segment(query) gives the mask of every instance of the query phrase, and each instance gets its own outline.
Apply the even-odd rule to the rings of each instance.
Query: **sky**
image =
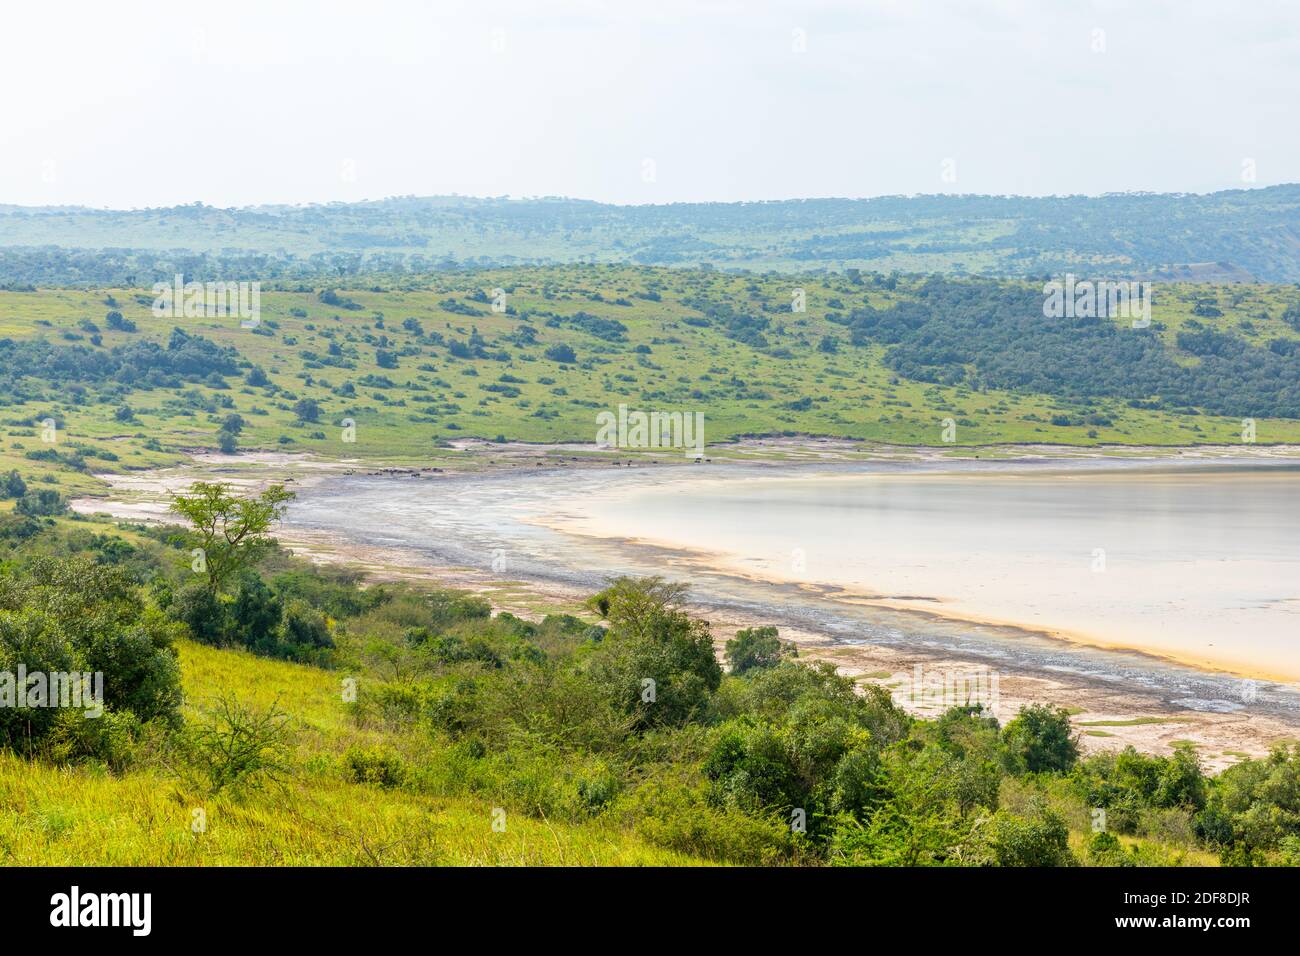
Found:
[[[0,64],[0,203],[134,208],[198,202],[219,206],[363,200],[396,195],[567,196],[622,204],[932,193],[1085,194],[1132,190],[1205,192],[1300,181],[1300,4],[1283,0],[811,0],[807,2],[686,2],[679,0],[468,2],[290,0],[86,3],[45,0],[6,8],[6,41]]]

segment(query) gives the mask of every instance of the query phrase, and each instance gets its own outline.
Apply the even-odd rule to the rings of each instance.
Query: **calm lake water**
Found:
[[[290,511],[289,524],[329,529],[370,544],[392,544],[425,552],[438,562],[502,570],[502,577],[562,579],[595,587],[611,573],[661,573],[691,582],[697,598],[849,640],[947,648],[963,654],[1102,676],[1121,672],[1128,679],[1176,682],[1168,693],[1194,700],[1233,697],[1211,672],[1300,683],[1300,470],[1284,466],[1173,467],[1168,465],[1083,461],[1064,464],[872,464],[805,469],[729,466],[519,472],[422,480],[369,478],[338,479],[306,492]],[[1144,651],[1202,668],[1199,675],[1114,648]]]
[[[1201,665],[1300,679],[1300,472],[1253,470],[1200,473],[1145,472],[861,475],[697,483],[688,490],[664,486],[593,504],[586,526],[609,533],[714,552],[727,568],[777,580],[839,585],[857,597],[979,621],[1008,622],[1102,644],[1146,649]]]

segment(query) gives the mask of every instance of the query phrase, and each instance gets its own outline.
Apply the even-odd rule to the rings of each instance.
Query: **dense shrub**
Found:
[[[181,699],[180,674],[173,643],[177,629],[143,600],[141,592],[124,569],[95,563],[87,558],[37,558],[26,570],[0,575],[0,672],[14,674],[21,664],[29,674],[71,673],[102,674],[103,707],[106,713],[130,712],[140,723],[156,720],[175,724]],[[0,706],[0,734],[9,746],[27,748],[48,736],[64,707],[30,707]],[[87,715],[94,708],[82,707]]]
[[[232,608],[231,624],[235,638],[246,647],[266,653],[273,652],[279,643],[280,629],[283,612],[283,601],[257,574],[245,574],[241,580],[238,592]]]
[[[221,646],[230,641],[230,622],[227,604],[201,581],[195,580],[184,584],[173,593],[168,609],[169,616],[187,626],[194,639],[206,644]]]
[[[1068,712],[1063,709],[1046,705],[1031,705],[1022,709],[1018,716],[1008,723],[1003,733],[1010,768],[1015,772],[1063,772],[1071,769],[1078,757],[1078,746],[1070,724]]]
[[[638,832],[658,845],[713,860],[744,865],[769,865],[787,860],[794,851],[796,838],[787,821],[775,817],[749,814],[733,808],[721,807],[712,802],[704,788],[672,779],[649,780],[638,790],[631,804],[630,815]]]
[[[740,676],[753,669],[773,667],[787,657],[797,657],[797,651],[793,645],[779,641],[777,628],[768,626],[742,629],[725,645],[725,657],[731,673]]]
[[[594,648],[588,660],[589,673],[617,705],[633,716],[638,727],[677,725],[704,718],[710,710],[711,696],[721,682],[722,672],[714,653],[711,635],[706,623],[693,619],[661,598],[662,583],[656,579],[641,580],[620,579],[596,598],[596,606],[603,608],[610,625],[608,637]]]
[[[991,860],[996,866],[1035,867],[1054,867],[1074,865],[1076,861],[1068,845],[1069,830],[1061,816],[1045,806],[1037,805],[1030,815],[1024,816],[1002,811],[994,815],[983,834],[987,841]]]
[[[67,504],[61,495],[53,489],[41,489],[34,491],[29,491],[21,495],[16,502],[14,510],[19,514],[31,517],[39,517],[60,515],[67,511]]]
[[[365,748],[354,746],[347,751],[343,758],[343,763],[348,777],[355,782],[376,784],[382,787],[396,787],[402,783],[406,775],[406,768],[401,758],[390,750],[380,746]]]
[[[334,643],[326,617],[302,600],[294,599],[285,606],[283,616],[283,629],[285,642],[294,649],[316,650],[332,648]]]
[[[21,498],[27,491],[27,485],[15,469],[0,477],[0,498]]]

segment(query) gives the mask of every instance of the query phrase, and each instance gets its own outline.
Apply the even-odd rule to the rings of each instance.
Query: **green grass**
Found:
[[[378,742],[380,733],[356,729],[344,714],[338,673],[185,642],[180,645],[188,717],[201,719],[204,703],[231,689],[243,703],[263,707],[276,701],[294,717],[294,771],[281,787],[273,785],[232,798],[191,793],[161,768],[136,770],[117,777],[89,766],[53,766],[0,751],[0,862],[11,865],[682,865],[699,861],[649,844],[633,833],[601,820],[577,825],[533,819],[505,805],[505,830],[493,831],[493,803],[459,796],[426,795],[346,781],[337,770],[337,757],[350,746]],[[194,833],[192,825],[196,808],[206,815],[206,832]]]

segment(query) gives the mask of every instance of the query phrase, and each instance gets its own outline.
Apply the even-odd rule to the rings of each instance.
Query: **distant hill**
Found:
[[[202,205],[123,211],[70,207],[0,207],[0,283],[44,285],[144,282],[182,270],[195,278],[282,277],[419,272],[461,267],[594,262],[790,271],[857,268],[863,271],[1028,276],[1063,273],[1112,277],[1149,277],[1169,281],[1300,281],[1300,184],[1199,195],[1138,193],[1038,198],[958,195],[625,206],[562,198],[407,197],[354,203],[221,209]]]

